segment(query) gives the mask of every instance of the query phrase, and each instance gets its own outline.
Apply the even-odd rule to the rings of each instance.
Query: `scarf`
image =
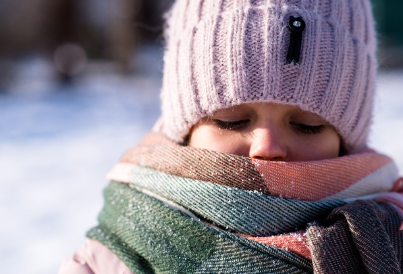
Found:
[[[402,217],[392,198],[400,202],[399,194],[389,192],[400,188],[397,170],[392,159],[369,150],[360,154],[313,162],[271,162],[206,150],[180,146],[170,141],[160,134],[151,133],[137,146],[129,150],[107,176],[112,180],[104,192],[105,204],[99,216],[99,225],[88,232],[87,236],[102,243],[118,256],[134,273],[398,273],[402,273],[403,241],[401,229]]]

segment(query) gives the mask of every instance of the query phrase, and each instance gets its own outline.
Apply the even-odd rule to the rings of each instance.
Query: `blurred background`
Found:
[[[0,0],[0,273],[56,273],[63,259],[73,253],[84,240],[85,231],[96,223],[96,217],[102,206],[102,190],[107,184],[105,175],[126,149],[135,144],[149,130],[159,115],[159,94],[162,72],[162,15],[174,0]],[[370,141],[372,147],[393,157],[403,171],[403,33],[400,22],[403,9],[403,0],[373,0],[380,45],[380,71],[375,119]]]

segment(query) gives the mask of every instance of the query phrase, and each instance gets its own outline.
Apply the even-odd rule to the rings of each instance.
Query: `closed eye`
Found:
[[[290,124],[297,130],[303,133],[310,134],[317,134],[322,132],[325,128],[325,126],[323,125],[319,125],[311,126],[313,125],[308,125],[301,123],[291,122]]]
[[[245,120],[228,121],[224,121],[216,119],[212,119],[213,123],[219,127],[221,129],[230,130],[234,130],[239,129],[247,125],[247,124],[251,121],[247,119]]]

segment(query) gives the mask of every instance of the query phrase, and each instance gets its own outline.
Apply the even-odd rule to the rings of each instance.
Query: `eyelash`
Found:
[[[228,121],[224,121],[216,119],[211,120],[221,129],[230,130],[234,130],[239,129],[246,125],[250,120],[246,120]]]
[[[323,125],[313,126],[300,123],[297,123],[291,122],[291,126],[292,125],[299,131],[306,134],[317,134],[322,132],[325,128],[325,126]]]
[[[228,130],[236,130],[241,128],[251,121],[249,120],[226,121],[224,121],[216,119],[211,120],[221,129]],[[291,122],[290,124],[296,129],[301,132],[307,134],[316,134],[320,133],[325,129],[324,125],[313,126],[300,123]]]

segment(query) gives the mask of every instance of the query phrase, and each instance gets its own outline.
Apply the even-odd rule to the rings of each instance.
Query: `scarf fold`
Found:
[[[361,154],[320,161],[287,163],[262,161],[211,151],[179,146],[158,134],[150,134],[137,146],[129,150],[107,176],[112,181],[105,191],[105,205],[99,217],[100,225],[89,231],[88,236],[106,245],[135,273],[367,273],[401,273],[403,242],[400,229],[402,217],[392,205],[374,199],[392,190],[398,177],[397,169],[390,158],[368,150]]]

